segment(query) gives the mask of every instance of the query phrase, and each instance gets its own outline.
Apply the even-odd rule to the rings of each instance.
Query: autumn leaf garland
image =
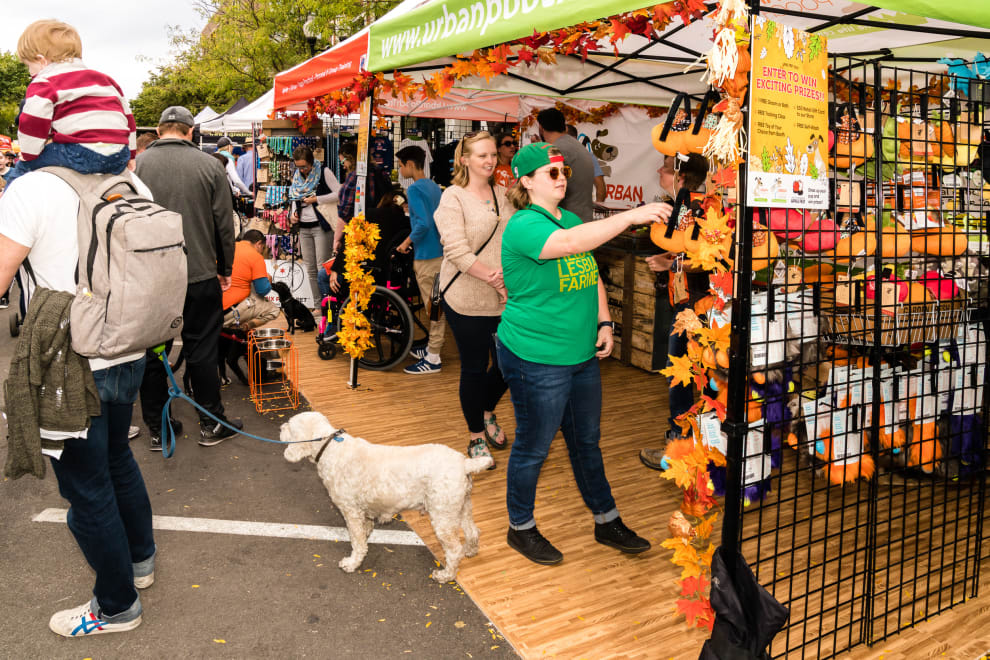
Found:
[[[306,112],[291,117],[301,131],[305,132],[318,121],[320,115],[341,116],[356,112],[365,98],[374,91],[377,107],[384,103],[384,96],[406,100],[414,98],[435,99],[444,97],[458,80],[473,75],[489,80],[521,65],[534,66],[539,63],[556,64],[556,54],[579,56],[585,61],[589,53],[599,51],[601,42],[607,41],[619,55],[617,44],[631,34],[653,39],[677,17],[686,25],[702,17],[707,11],[703,0],[675,0],[646,8],[547,32],[534,32],[531,36],[475,51],[469,56],[458,56],[454,62],[420,83],[413,82],[412,78],[398,71],[394,71],[390,80],[382,73],[360,72],[348,87],[308,101]]]
[[[380,239],[379,225],[369,222],[362,213],[354,218],[345,226],[345,278],[349,284],[350,294],[347,304],[341,312],[340,317],[341,328],[337,336],[342,349],[354,359],[360,359],[368,348],[373,346],[370,324],[363,312],[367,307],[375,287],[375,282],[372,274],[364,270],[363,263],[373,258],[375,249]]]

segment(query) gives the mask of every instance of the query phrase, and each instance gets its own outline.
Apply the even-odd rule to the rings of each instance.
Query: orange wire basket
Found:
[[[247,356],[249,369],[248,375],[250,395],[259,413],[283,410],[295,410],[299,405],[297,349],[291,337],[285,335],[283,330],[275,328],[261,328],[249,332]]]

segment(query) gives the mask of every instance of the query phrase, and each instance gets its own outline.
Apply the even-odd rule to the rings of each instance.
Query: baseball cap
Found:
[[[159,120],[159,124],[174,122],[181,123],[191,127],[195,126],[195,121],[191,112],[186,108],[182,106],[170,106],[164,110]]]
[[[514,178],[518,179],[522,176],[528,175],[543,166],[551,163],[551,157],[549,153],[549,149],[552,145],[545,142],[535,142],[527,145],[521,148],[512,159],[511,166]],[[555,155],[555,158],[563,160],[562,156]]]
[[[232,141],[228,137],[224,136],[219,139],[216,144],[216,148],[219,150],[232,145]]]

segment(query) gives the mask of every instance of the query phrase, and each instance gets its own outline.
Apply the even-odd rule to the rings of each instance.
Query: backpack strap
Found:
[[[48,172],[60,178],[73,188],[81,198],[86,194],[91,193],[106,201],[109,192],[119,185],[126,185],[135,194],[139,194],[132,179],[120,175],[98,174],[82,174],[69,168],[54,166],[42,168],[38,170]]]

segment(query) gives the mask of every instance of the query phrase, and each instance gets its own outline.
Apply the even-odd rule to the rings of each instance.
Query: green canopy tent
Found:
[[[367,70],[375,72],[401,71],[422,79],[453,62],[456,55],[572,25],[592,17],[607,16],[643,8],[643,0],[580,1],[521,0],[428,0],[416,9],[378,21],[370,26]],[[555,64],[540,63],[532,67],[515,67],[489,81],[474,76],[458,80],[457,88],[666,106],[678,92],[704,94],[700,67],[690,67],[711,45],[711,22],[702,20],[683,25],[677,18],[653,40],[632,34],[614,47],[606,42],[583,61],[580,56],[558,56]],[[829,38],[829,53],[883,57],[888,60],[911,61],[913,68],[940,72],[946,68],[935,60],[945,56],[973,60],[981,46],[990,51],[990,4],[978,3],[946,9],[944,4],[923,0],[882,0],[868,5],[846,0],[765,0],[759,4],[762,15]]]

